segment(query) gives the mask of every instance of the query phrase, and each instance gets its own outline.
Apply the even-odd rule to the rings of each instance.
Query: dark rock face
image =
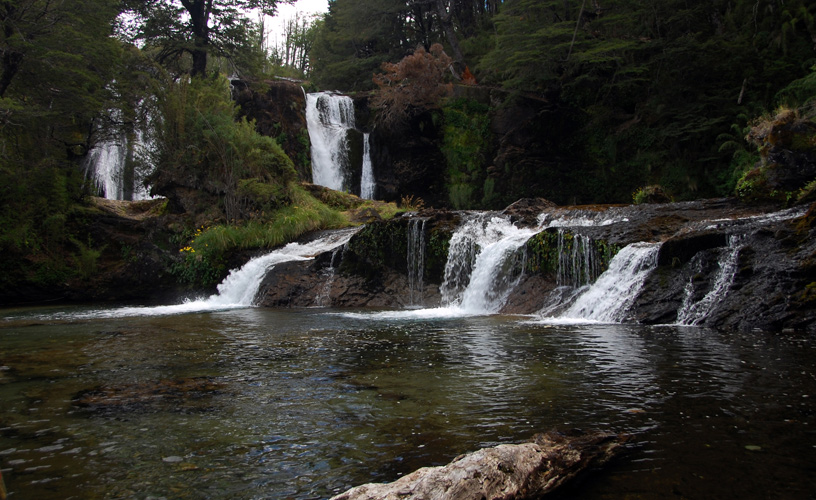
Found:
[[[701,305],[694,312],[706,315],[697,318],[696,324],[732,330],[816,330],[813,289],[816,278],[815,256],[816,252],[816,234],[811,219],[807,216],[781,221],[769,221],[757,226],[748,226],[742,231],[732,229],[693,237],[679,237],[668,240],[661,249],[669,247],[653,278],[648,281],[635,305],[636,320],[646,323],[671,323],[678,320],[678,311],[682,311],[684,302]],[[693,255],[683,262],[678,257],[668,258],[668,253],[681,246],[686,255]],[[715,301],[714,290],[722,286],[723,292],[708,309],[708,301]]]
[[[307,126],[305,114],[306,104],[304,91],[299,83],[285,80],[264,81],[265,91],[255,89],[246,82],[236,80],[232,82],[234,99],[241,109],[241,115],[256,122],[256,130],[262,135],[274,137],[294,164],[300,180],[308,182],[312,181],[310,153]]]
[[[387,130],[383,128],[376,128],[370,134],[370,153],[375,176],[377,198],[387,201],[399,201],[402,197],[410,195],[423,200],[427,205],[438,206],[446,206],[448,202],[445,186],[445,159],[440,147],[441,131],[434,121],[431,113],[423,113],[398,129]]]
[[[769,207],[746,206],[732,200],[720,199],[670,204],[626,206],[556,207],[543,200],[522,200],[500,215],[534,227],[541,221],[562,221],[532,237],[521,250],[525,255],[522,273],[500,312],[515,314],[534,314],[544,310],[560,311],[578,288],[596,279],[609,265],[611,258],[626,245],[638,242],[662,243],[657,256],[657,267],[651,271],[627,313],[628,320],[651,324],[681,323],[727,329],[816,330],[816,207],[805,213],[803,206],[771,215]],[[430,210],[386,221],[372,221],[342,249],[309,262],[289,263],[278,267],[265,278],[260,304],[275,307],[305,307],[310,306],[398,308],[439,306],[449,242],[460,221],[461,213]],[[411,267],[411,244],[424,246],[421,285],[417,283],[417,271]],[[578,279],[558,269],[560,265],[578,260],[591,267],[580,270]]]
[[[343,248],[320,256],[313,261],[281,264],[268,274],[262,283],[257,301],[260,305],[271,307],[307,307],[312,306],[394,308],[416,306],[434,306],[439,304],[440,298],[439,288],[442,282],[447,253],[447,243],[458,222],[458,215],[448,212],[430,212],[411,214],[388,221],[372,221]],[[424,252],[421,260],[415,252],[421,245]]]

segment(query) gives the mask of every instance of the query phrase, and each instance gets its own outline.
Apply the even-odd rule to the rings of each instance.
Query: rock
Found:
[[[304,92],[300,83],[286,80],[268,80],[259,84],[253,84],[240,80],[232,80],[234,99],[241,109],[240,114],[250,120],[254,120],[259,134],[275,138],[294,164],[300,179],[311,182],[312,178],[307,126],[305,115],[306,103]]]
[[[556,204],[548,200],[541,198],[524,198],[513,203],[504,210],[503,214],[511,216],[511,220],[518,221],[526,225],[535,225],[539,216],[544,212],[557,206]]]
[[[583,471],[604,464],[619,451],[628,438],[599,432],[576,435],[567,435],[554,432],[536,435],[532,442],[513,445],[506,444],[484,449],[458,457],[447,466],[422,468],[391,483],[361,485],[335,496],[330,500],[453,500],[476,499],[512,499],[517,500],[534,499],[551,492]]]
[[[159,408],[172,408],[173,411],[186,412],[206,409],[207,400],[224,389],[225,384],[210,377],[191,377],[180,379],[152,381],[143,383],[103,386],[80,392],[71,400],[75,406],[93,411],[112,412],[154,411]]]

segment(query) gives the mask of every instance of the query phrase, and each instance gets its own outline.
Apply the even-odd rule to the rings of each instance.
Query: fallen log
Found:
[[[604,464],[618,452],[629,437],[598,432],[575,435],[569,435],[556,432],[537,434],[531,442],[511,445],[506,444],[484,449],[458,457],[446,466],[421,468],[391,483],[379,484],[372,483],[361,485],[335,496],[331,500],[521,500],[532,500],[551,492],[583,471]]]

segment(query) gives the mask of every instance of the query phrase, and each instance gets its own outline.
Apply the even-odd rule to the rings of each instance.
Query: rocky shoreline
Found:
[[[464,220],[477,216],[505,218],[520,227],[541,229],[523,248],[523,265],[514,271],[517,280],[498,313],[535,315],[551,300],[555,290],[564,285],[556,267],[559,238],[573,245],[571,252],[591,252],[596,266],[594,278],[607,268],[610,258],[624,247],[637,242],[660,244],[656,266],[623,320],[647,324],[683,323],[731,330],[816,331],[816,237],[816,206],[801,205],[782,210],[772,205],[748,205],[734,199],[713,199],[678,203],[560,207],[541,199],[524,199],[499,212],[460,212],[430,209],[406,213],[386,221],[373,219],[342,248],[316,256],[313,260],[280,264],[265,276],[255,303],[264,307],[397,308],[439,306],[451,237]],[[191,290],[179,283],[167,268],[179,252],[167,238],[175,221],[169,215],[151,215],[149,203],[133,214],[134,207],[105,207],[88,222],[94,239],[107,249],[107,257],[94,280],[65,283],[62,287],[19,289],[2,300],[6,304],[49,301],[169,303],[190,295],[206,296],[216,290]],[[237,268],[261,250],[230,255],[228,268]],[[721,287],[716,307],[710,307],[711,297]]]

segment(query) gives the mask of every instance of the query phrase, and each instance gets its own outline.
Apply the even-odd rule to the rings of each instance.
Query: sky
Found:
[[[275,44],[277,39],[282,35],[282,27],[285,21],[295,17],[297,12],[307,15],[318,13],[324,13],[328,11],[328,0],[299,0],[293,5],[282,2],[277,3],[277,12],[276,16],[266,19],[265,23],[268,43]]]

